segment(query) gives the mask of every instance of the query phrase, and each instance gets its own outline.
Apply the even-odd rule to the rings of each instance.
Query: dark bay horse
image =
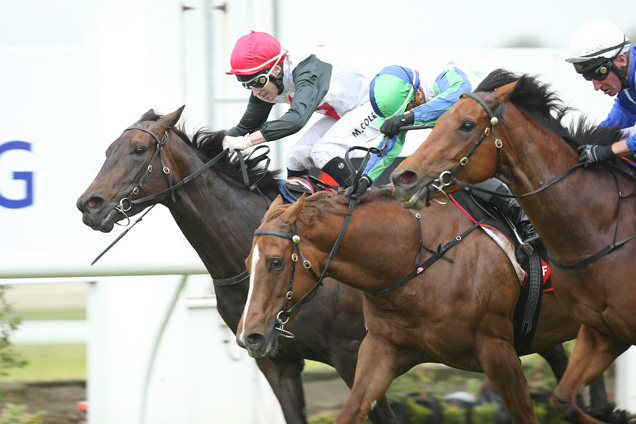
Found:
[[[151,204],[160,203],[167,207],[185,236],[199,255],[213,279],[219,313],[231,330],[235,333],[248,293],[248,282],[244,262],[249,252],[253,234],[272,199],[278,192],[274,174],[265,170],[254,158],[245,160],[248,167],[246,183],[237,157],[221,156],[224,131],[212,133],[200,130],[191,141],[182,130],[175,127],[184,107],[162,117],[150,111],[131,127],[125,130],[107,149],[105,162],[95,179],[77,201],[77,206],[83,214],[83,223],[96,230],[110,232],[116,222],[139,213]],[[280,402],[287,423],[306,423],[305,401],[301,378],[305,358],[332,365],[350,387],[353,383],[358,347],[366,333],[363,320],[361,293],[330,279],[310,306],[287,328],[298,337],[284,339],[276,356],[256,360]],[[169,194],[146,200],[144,196],[152,196],[177,185],[208,162],[212,156],[222,158],[210,168]],[[396,418],[385,399],[381,399],[379,408],[371,418],[376,423],[397,423]],[[150,164],[154,167],[153,173],[146,172]],[[254,192],[245,187],[255,185]],[[163,166],[170,172],[164,175]]]
[[[337,419],[336,423],[359,423],[383,395],[393,380],[417,364],[427,362],[441,363],[460,369],[485,372],[503,399],[514,423],[537,422],[513,339],[513,316],[520,290],[518,277],[504,251],[483,230],[475,230],[467,235],[451,250],[443,254],[454,262],[441,259],[403,285],[382,295],[373,294],[400,280],[415,268],[420,240],[432,250],[454,239],[473,224],[459,208],[436,205],[421,211],[421,237],[415,216],[393,199],[391,188],[363,195],[356,205],[345,234],[325,274],[364,292],[364,315],[368,333],[360,347],[354,385]],[[250,272],[250,295],[239,326],[237,342],[248,349],[253,357],[265,357],[277,347],[278,339],[279,314],[287,305],[292,308],[315,287],[317,276],[323,273],[344,222],[349,202],[348,197],[327,193],[319,193],[285,206],[279,198],[272,204],[255,235],[246,266]],[[543,351],[575,337],[579,326],[560,306],[552,293],[546,291],[533,342],[526,353]],[[331,306],[322,304],[327,314],[335,313]],[[301,303],[306,307],[315,302]]]
[[[394,171],[395,196],[407,207],[416,209],[427,203],[429,197],[440,196],[459,188],[457,184],[476,183],[497,174],[519,198],[519,202],[536,228],[551,257],[555,292],[561,304],[582,325],[566,372],[554,394],[555,405],[561,416],[570,421],[581,423],[599,423],[576,406],[574,398],[579,388],[601,374],[619,355],[636,342],[636,287],[634,283],[636,242],[630,238],[636,231],[636,200],[632,195],[636,187],[633,178],[623,173],[616,164],[597,164],[582,169],[575,148],[576,144],[607,144],[622,138],[619,128],[594,128],[584,118],[567,129],[560,121],[567,111],[549,86],[528,75],[518,76],[499,69],[487,77],[474,93],[466,95],[441,117],[426,142]]]

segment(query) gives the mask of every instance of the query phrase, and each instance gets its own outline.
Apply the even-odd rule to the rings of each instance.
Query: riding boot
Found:
[[[302,177],[307,175],[309,171],[305,170],[290,170],[288,167],[287,172],[287,177],[288,179],[292,177]]]
[[[353,176],[348,168],[344,159],[339,157],[334,157],[322,167],[322,172],[326,174],[330,177],[343,189],[347,188],[353,184]]]

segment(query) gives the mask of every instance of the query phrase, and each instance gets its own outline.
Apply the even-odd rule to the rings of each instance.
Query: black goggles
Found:
[[[242,80],[241,75],[237,75],[237,79],[241,82],[244,88],[249,89],[253,89],[260,90],[264,88],[267,84],[269,80],[269,77],[272,73],[275,66],[264,72],[252,77],[247,81]]]
[[[611,68],[612,60],[607,58],[603,58],[599,61],[594,61],[594,63],[574,63],[575,71],[582,75],[585,79],[589,81],[594,80],[601,81],[605,79],[609,76]]]

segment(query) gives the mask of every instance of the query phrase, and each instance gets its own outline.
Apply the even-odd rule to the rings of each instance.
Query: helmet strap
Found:
[[[278,75],[274,77],[273,72],[269,77],[270,81],[274,83],[277,86],[278,90],[278,95],[282,94],[284,89],[283,80],[283,69],[281,65],[280,67],[280,71]]]
[[[621,82],[621,88],[624,89],[628,88],[629,84],[628,77],[628,70],[630,62],[630,51],[626,51],[624,54],[626,57],[627,64],[624,67],[620,68],[614,64],[616,58],[610,62],[610,68],[619,78]]]

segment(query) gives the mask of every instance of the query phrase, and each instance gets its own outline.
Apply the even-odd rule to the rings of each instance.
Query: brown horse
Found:
[[[247,157],[243,169],[237,156],[228,157],[221,147],[225,131],[212,133],[200,130],[191,141],[183,131],[175,127],[183,108],[162,117],[150,110],[140,120],[121,134],[108,148],[102,169],[77,202],[85,224],[96,230],[110,232],[117,221],[133,216],[152,204],[161,203],[168,208],[182,231],[202,260],[213,279],[218,311],[231,330],[235,333],[248,293],[248,284],[244,261],[249,252],[253,233],[278,190],[274,174],[265,170],[257,156]],[[314,302],[287,328],[298,337],[284,339],[276,356],[255,360],[280,402],[287,423],[306,424],[306,409],[301,377],[305,358],[332,365],[350,387],[353,383],[358,347],[366,333],[363,320],[361,294],[333,280],[328,280]],[[373,423],[398,423],[385,399],[380,399],[380,406],[371,417]],[[148,172],[148,165],[154,165],[154,172]],[[197,175],[208,164],[215,164]]]
[[[537,422],[521,365],[514,347],[513,316],[520,290],[519,280],[506,254],[483,230],[469,232],[454,248],[444,253],[444,257],[407,283],[383,294],[377,294],[416,268],[419,243],[434,249],[454,239],[472,225],[472,221],[459,208],[436,205],[421,211],[421,237],[415,215],[405,210],[393,199],[391,188],[361,196],[356,205],[345,234],[332,260],[330,254],[345,221],[348,202],[347,197],[326,193],[319,193],[290,205],[282,205],[280,198],[273,203],[256,232],[246,265],[250,273],[250,295],[239,325],[237,342],[248,349],[253,357],[265,357],[276,349],[278,338],[276,328],[286,321],[287,307],[295,308],[316,284],[317,277],[329,263],[326,274],[366,293],[364,297],[364,315],[368,333],[360,348],[354,385],[337,419],[336,423],[359,423],[383,395],[393,380],[417,364],[427,362],[442,363],[456,368],[485,372],[503,399],[514,423]],[[575,337],[579,326],[559,305],[552,292],[545,292],[535,335],[527,353],[542,351]],[[332,308],[322,305],[332,314],[336,313]]]
[[[635,186],[633,178],[623,173],[617,165],[597,164],[585,169],[579,164],[575,144],[606,144],[621,139],[620,129],[595,128],[583,121],[567,129],[559,122],[567,111],[546,84],[539,83],[535,77],[515,75],[499,70],[489,76],[475,92],[465,96],[443,115],[424,144],[398,167],[392,175],[396,196],[407,207],[418,208],[428,202],[429,197],[439,196],[459,188],[457,184],[477,183],[497,174],[519,198],[519,202],[536,228],[552,259],[553,283],[559,302],[582,325],[566,372],[554,394],[555,404],[561,416],[572,422],[598,424],[575,405],[574,398],[579,388],[601,374],[615,359],[636,341],[636,288],[634,284],[636,241],[631,239],[636,231],[636,199],[632,196]]]

